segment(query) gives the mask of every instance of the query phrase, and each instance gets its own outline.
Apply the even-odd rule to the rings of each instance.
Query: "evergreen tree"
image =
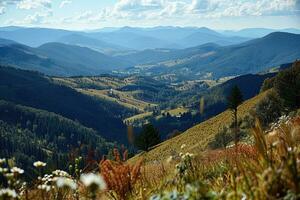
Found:
[[[150,148],[151,147],[161,142],[160,137],[158,130],[151,124],[147,124],[145,125],[144,125],[142,130],[140,134],[136,137],[135,141],[135,145],[138,149],[146,151],[148,151]]]
[[[233,115],[235,134],[235,144],[237,147],[238,139],[238,115],[237,117],[238,111],[238,107],[243,101],[243,96],[238,86],[236,84],[231,90],[230,95],[228,97],[228,107],[231,111]]]

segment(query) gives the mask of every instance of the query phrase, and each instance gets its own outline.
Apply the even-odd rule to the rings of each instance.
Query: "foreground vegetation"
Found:
[[[48,163],[37,161],[30,164],[35,170],[30,182],[26,183],[24,178],[29,171],[21,169],[13,159],[0,159],[0,200],[15,199],[41,199],[45,200],[60,199],[147,199],[155,200],[182,199],[198,200],[203,199],[224,199],[228,200],[247,199],[274,199],[295,200],[300,198],[300,117],[298,97],[299,87],[298,82],[300,70],[300,63],[295,63],[292,69],[286,70],[264,84],[268,90],[237,107],[241,100],[233,107],[232,112],[227,111],[203,123],[176,137],[157,146],[150,150],[150,146],[141,145],[147,152],[128,160],[128,151],[123,148],[119,150],[115,147],[109,160],[105,155],[100,161],[88,166],[84,163],[85,158],[78,157],[64,170],[52,170],[47,167]],[[148,127],[155,135],[159,141],[158,135],[153,127]],[[289,93],[283,92],[283,84],[288,87]],[[225,131],[219,129],[227,123],[229,125]],[[233,112],[234,116],[233,124],[230,116]],[[140,135],[147,136],[149,132],[145,130],[145,134]],[[18,107],[20,111],[28,108]],[[231,129],[235,129],[232,135]],[[272,85],[270,88],[265,85]]]
[[[103,159],[99,164],[99,173],[93,173],[85,174],[80,167],[81,158],[77,158],[74,166],[70,166],[69,172],[56,170],[48,174],[43,174],[46,163],[40,162],[33,163],[40,173],[36,180],[28,184],[20,181],[25,171],[17,167],[5,159],[1,159],[1,182],[0,199],[103,199],[232,199],[300,199],[300,193],[300,148],[299,144],[300,134],[300,116],[292,118],[286,118],[266,135],[258,121],[252,131],[254,140],[254,144],[246,144],[240,143],[236,146],[223,149],[213,150],[195,155],[188,152],[188,146],[182,145],[180,150],[163,162],[142,165],[142,160],[133,165],[126,163],[126,151],[122,152],[122,156],[115,148],[114,152],[115,160],[109,160]]]

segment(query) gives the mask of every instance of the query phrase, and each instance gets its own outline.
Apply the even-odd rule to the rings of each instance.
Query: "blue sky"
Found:
[[[300,28],[300,0],[0,0],[0,25],[3,26],[15,25],[20,26],[32,26],[58,28],[82,30],[106,27],[134,26],[139,27],[164,26],[204,26],[216,29],[238,29],[254,27],[277,28]]]

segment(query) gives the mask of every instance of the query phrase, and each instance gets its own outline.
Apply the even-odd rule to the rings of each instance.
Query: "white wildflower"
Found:
[[[54,175],[60,177],[70,177],[70,175],[66,172],[62,170],[56,170],[51,173]]]
[[[39,184],[38,189],[43,190],[49,192],[51,190],[51,186],[44,184],[41,185],[40,186]]]
[[[5,189],[0,189],[0,195],[1,199],[4,198],[2,199],[11,198],[17,198],[18,196],[15,190],[14,190],[7,188]]]
[[[101,175],[97,175],[92,173],[88,173],[90,174],[85,174],[81,175],[80,179],[83,184],[87,187],[101,189],[99,190],[104,190],[106,189],[106,185],[105,181]]]
[[[60,177],[56,179],[56,184],[58,188],[69,188],[73,190],[76,190],[77,186],[77,185],[72,179],[63,177]]]
[[[12,173],[17,174],[23,174],[24,172],[24,170],[20,168],[16,167],[13,167],[11,170]]]
[[[167,163],[171,163],[173,160],[173,156],[170,156],[167,160],[166,159]]]
[[[190,158],[194,157],[194,154],[190,153],[186,153],[183,157],[185,159],[186,158]]]
[[[6,160],[7,159],[3,158],[1,159],[0,160],[0,164],[2,164],[6,162]]]
[[[1,168],[0,166],[0,173],[7,173],[8,171],[8,169],[6,168]]]
[[[181,147],[181,149],[184,149],[186,146],[186,144],[182,144]]]
[[[14,177],[14,174],[12,173],[7,173],[6,172],[5,177],[9,179]]]
[[[33,163],[33,166],[37,168],[45,167],[46,165],[46,163],[39,161],[37,161]]]

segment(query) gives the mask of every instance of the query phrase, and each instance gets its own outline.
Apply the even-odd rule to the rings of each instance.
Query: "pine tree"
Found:
[[[135,146],[139,149],[146,151],[148,151],[150,148],[151,147],[161,142],[160,137],[158,130],[151,124],[147,124],[143,126],[143,130],[141,132],[135,139]]]
[[[235,138],[235,144],[237,148],[238,138],[238,115],[237,117],[238,111],[238,107],[243,101],[243,96],[238,86],[236,84],[231,90],[230,95],[228,97],[228,107],[231,111],[233,115],[234,120]]]

